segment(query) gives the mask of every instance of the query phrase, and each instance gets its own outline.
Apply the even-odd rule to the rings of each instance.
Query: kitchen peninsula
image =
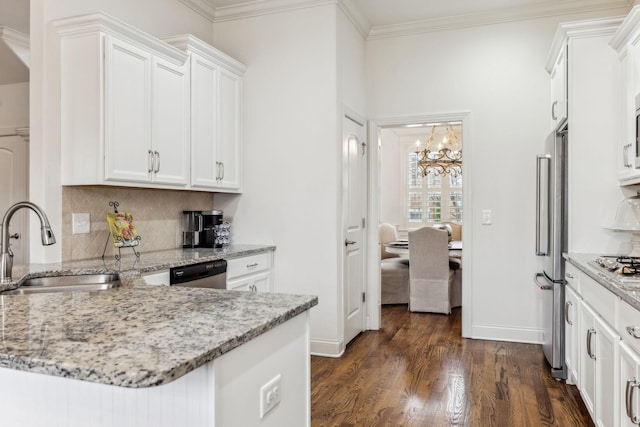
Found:
[[[37,275],[81,274],[118,271],[123,284],[119,288],[88,292],[65,292],[24,295],[0,295],[1,334],[0,347],[0,398],[4,422],[8,425],[121,426],[188,426],[309,425],[309,309],[317,304],[317,298],[312,296],[147,285],[142,273],[209,260],[263,252],[274,247],[236,246],[223,250],[179,250],[142,254],[140,259],[125,257],[121,262],[93,260],[47,265],[16,266],[13,273],[16,280]],[[270,412],[263,409],[266,399],[279,398]]]

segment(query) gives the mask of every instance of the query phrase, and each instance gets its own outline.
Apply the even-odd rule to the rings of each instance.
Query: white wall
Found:
[[[383,129],[380,134],[381,143],[380,156],[380,222],[384,222],[399,226],[404,223],[402,216],[404,212],[403,207],[403,192],[398,190],[404,187],[402,172],[403,156],[398,137],[391,129]]]
[[[51,24],[56,19],[98,11],[102,11],[157,37],[164,37],[181,34],[190,33],[206,41],[211,41],[211,23],[178,0],[137,0],[133,2],[126,0],[61,0],[52,2],[45,0],[31,0],[30,42],[31,47],[30,90],[30,199],[41,206],[46,212],[54,230],[62,230],[62,216],[60,176],[60,120],[58,35]],[[61,244],[43,247],[38,240],[38,233],[31,233],[31,261],[36,263],[43,262],[56,262],[61,260]],[[32,215],[31,229],[37,229],[38,225]]]
[[[244,81],[245,110],[244,115],[244,195],[215,195],[214,206],[233,218],[233,238],[235,242],[275,244],[275,291],[280,292],[302,293],[319,295],[319,304],[311,312],[311,339],[330,348],[339,348],[342,335],[340,324],[340,277],[337,252],[339,242],[336,227],[340,220],[339,212],[340,174],[336,87],[336,42],[335,5],[325,5],[311,8],[218,23],[214,27],[214,45],[247,65]]]
[[[540,340],[539,296],[532,279],[541,265],[534,255],[535,193],[535,156],[541,152],[549,127],[549,77],[544,68],[549,48],[558,22],[585,19],[591,16],[575,15],[427,33],[409,36],[370,40],[367,45],[368,94],[371,117],[375,119],[465,111],[470,111],[469,138],[465,137],[464,146],[472,145],[472,154],[465,156],[465,163],[472,166],[472,175],[465,183],[465,191],[471,194],[473,211],[467,213],[465,224],[471,223],[472,233],[465,233],[465,250],[471,254],[471,283],[465,283],[465,289],[470,293],[471,335],[478,338],[490,338],[536,342]],[[481,225],[481,210],[492,209],[493,225]]]
[[[13,128],[14,132],[16,127],[24,127],[28,126],[29,120],[29,83],[18,83],[14,84],[0,85],[0,136],[4,128]]]

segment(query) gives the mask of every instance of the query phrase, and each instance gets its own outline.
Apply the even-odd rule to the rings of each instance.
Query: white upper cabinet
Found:
[[[640,52],[640,6],[635,6],[624,20],[612,38],[610,44],[618,52],[619,66],[619,122],[617,126],[621,129],[618,146],[620,151],[618,167],[619,171],[618,179],[621,185],[630,185],[640,183],[640,164],[636,164],[637,153],[640,152],[636,139],[636,111],[640,106]]]
[[[185,35],[165,39],[166,42],[190,54],[191,90],[191,173],[190,185],[195,189],[212,190],[228,192],[240,192],[242,188],[242,77],[246,69],[244,65],[191,35]]]
[[[101,12],[62,20],[55,22],[61,37],[61,143],[62,185],[104,184],[185,189],[189,182],[189,70],[188,57],[185,53]]]
[[[551,130],[557,129],[567,118],[568,103],[567,88],[568,88],[567,81],[568,70],[567,67],[567,45],[563,44],[550,72],[551,80],[551,105],[550,110],[551,126]]]

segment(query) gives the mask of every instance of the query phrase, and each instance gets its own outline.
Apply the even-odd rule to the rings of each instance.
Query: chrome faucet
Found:
[[[22,208],[28,208],[35,212],[39,219],[41,224],[41,237],[43,245],[51,245],[56,243],[55,237],[51,229],[47,216],[41,208],[30,202],[23,201],[15,204],[10,207],[5,214],[1,226],[0,281],[0,283],[6,283],[12,281],[13,254],[10,247],[9,224],[15,212]]]

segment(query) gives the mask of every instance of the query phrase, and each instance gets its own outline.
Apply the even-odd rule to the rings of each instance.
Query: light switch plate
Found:
[[[90,213],[72,213],[72,234],[85,234],[90,233]]]
[[[482,210],[482,224],[484,225],[488,225],[492,224],[492,211],[490,210]]]

